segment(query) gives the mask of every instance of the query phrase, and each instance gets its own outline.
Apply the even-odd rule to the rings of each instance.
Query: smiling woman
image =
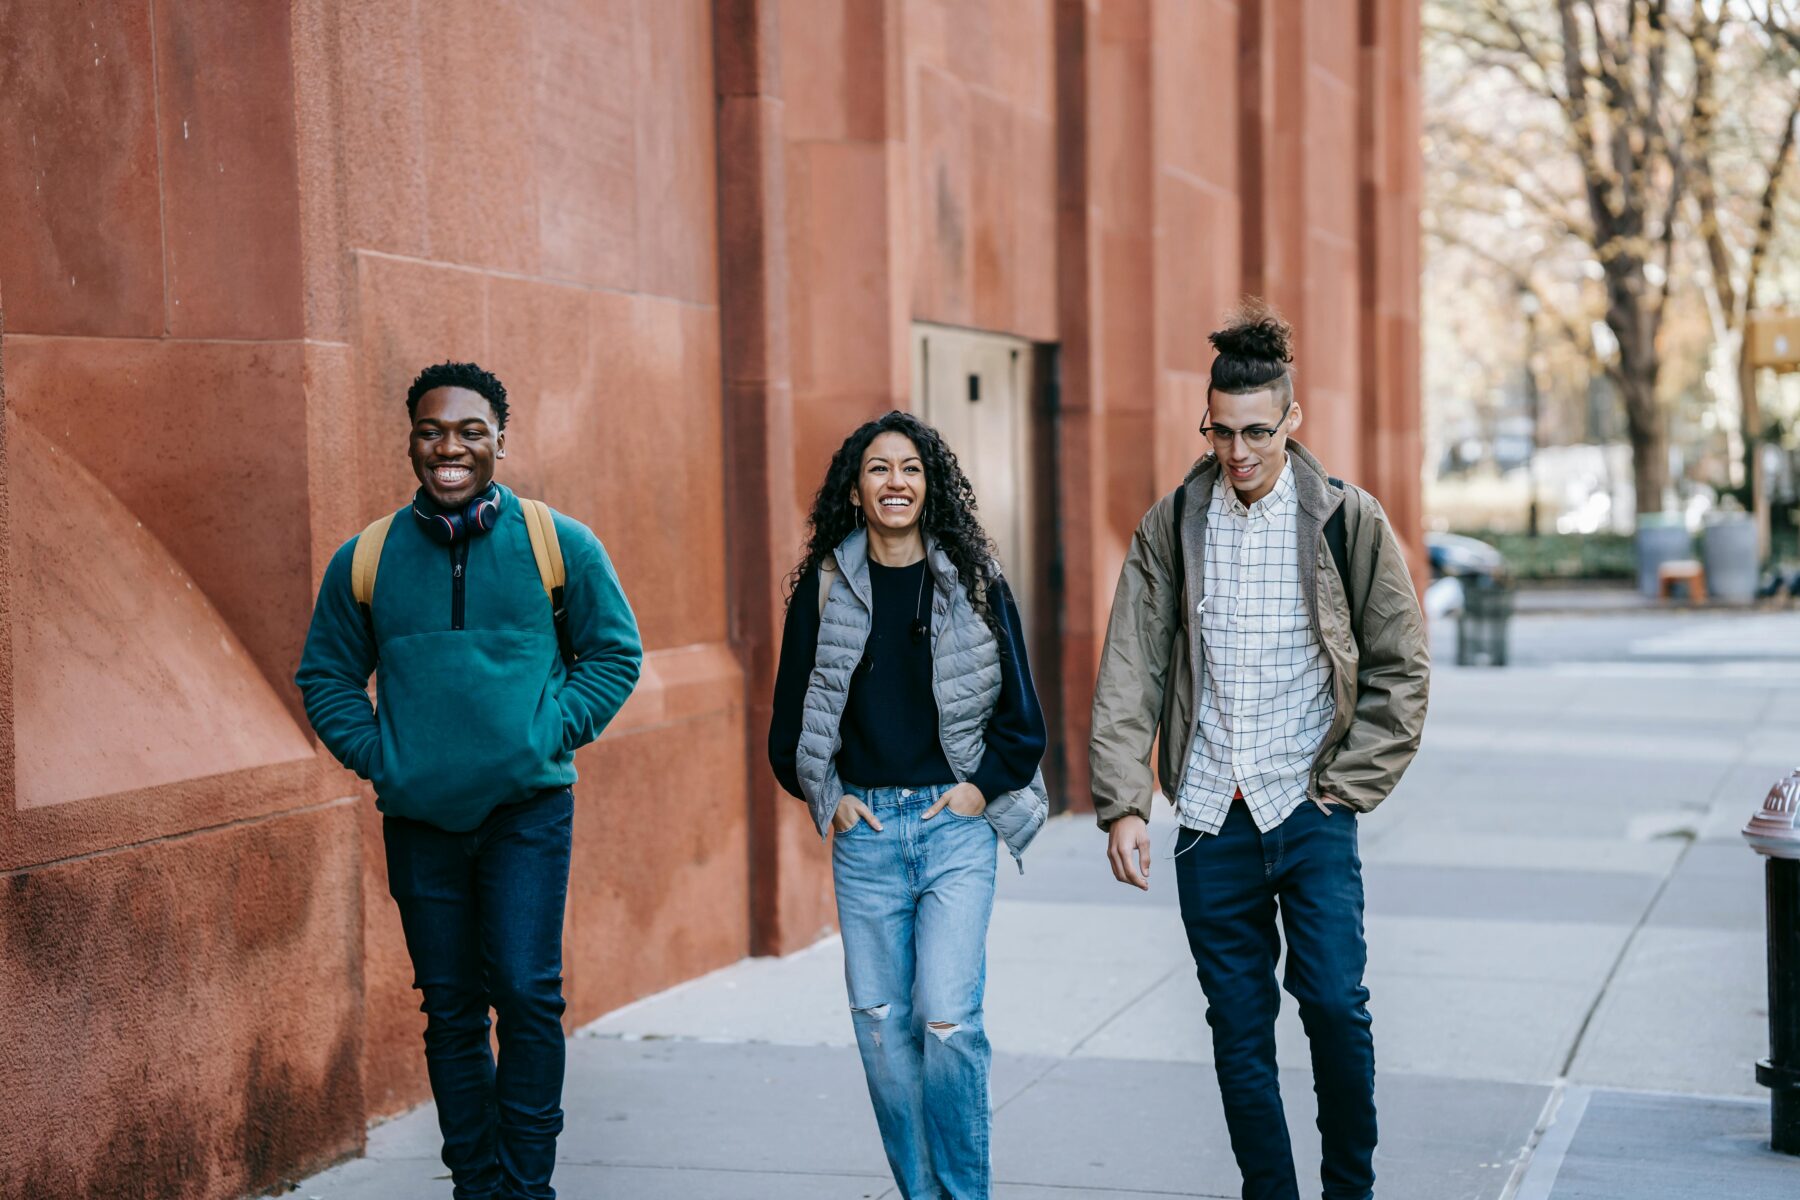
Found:
[[[1049,804],[1038,768],[1047,740],[1016,607],[976,514],[973,491],[954,454],[936,430],[907,413],[893,412],[856,430],[837,451],[815,500],[807,552],[795,572],[783,636],[769,739],[770,762],[786,790],[806,800],[822,837],[835,830],[832,863],[854,1025],[890,1167],[908,1195],[988,1195],[988,1046],[982,1011],[986,933],[994,896],[997,841],[1019,856],[1044,820]]]

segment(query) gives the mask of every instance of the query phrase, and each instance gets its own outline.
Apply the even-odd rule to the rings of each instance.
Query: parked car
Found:
[[[1425,604],[1428,616],[1454,616],[1456,623],[1456,664],[1470,667],[1479,661],[1503,668],[1509,660],[1509,625],[1515,603],[1513,571],[1500,549],[1473,537],[1443,533],[1427,533],[1425,545],[1435,581],[1426,589]]]
[[[1428,557],[1434,579],[1450,578],[1506,587],[1513,583],[1513,573],[1502,552],[1490,544],[1469,536],[1439,532],[1429,532],[1424,536]]]

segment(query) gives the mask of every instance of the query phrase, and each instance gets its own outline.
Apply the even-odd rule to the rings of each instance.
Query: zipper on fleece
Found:
[[[468,555],[468,541],[460,540],[451,546],[452,570],[452,602],[451,629],[461,631],[464,627],[465,589]]]

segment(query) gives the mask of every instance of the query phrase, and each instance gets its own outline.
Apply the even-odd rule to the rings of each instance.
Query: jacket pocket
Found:
[[[438,632],[397,639],[384,646],[379,678],[380,766],[376,789],[390,813],[443,821],[448,829],[470,813],[476,822],[493,806],[540,788],[554,769],[568,761],[554,669],[555,639],[534,632],[488,630]]]

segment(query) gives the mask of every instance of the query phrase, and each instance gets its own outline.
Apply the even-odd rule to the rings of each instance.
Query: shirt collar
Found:
[[[1246,508],[1237,492],[1227,480],[1221,479],[1222,502],[1227,513],[1236,516],[1253,516],[1265,519],[1294,504],[1297,491],[1291,459],[1284,459],[1283,467],[1275,485],[1267,494]]]

